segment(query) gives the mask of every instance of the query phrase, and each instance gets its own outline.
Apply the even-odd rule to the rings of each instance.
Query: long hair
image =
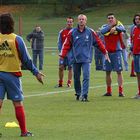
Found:
[[[138,14],[135,14],[133,19],[133,23],[136,25],[135,19],[138,15],[140,19],[140,13],[136,13]]]
[[[9,13],[3,13],[5,14],[1,14],[0,17],[0,32],[3,34],[9,34],[14,32],[14,21],[12,15]]]

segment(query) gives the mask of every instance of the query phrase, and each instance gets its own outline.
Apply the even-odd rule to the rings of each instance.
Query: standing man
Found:
[[[21,135],[22,137],[26,137],[33,136],[33,134],[27,130],[26,126],[26,122],[24,108],[22,101],[23,99],[23,94],[21,81],[20,77],[22,76],[21,69],[21,64],[22,64],[36,76],[37,80],[43,84],[43,74],[39,72],[32,62],[32,61],[27,50],[24,42],[22,38],[19,36],[13,33],[14,31],[14,21],[11,15],[12,14],[6,13],[8,14],[1,14],[0,17],[0,112],[2,107],[2,105],[6,94],[7,92],[7,99],[8,99],[12,100],[15,110],[15,114],[19,124],[21,131]]]
[[[36,67],[37,67],[37,59],[39,56],[39,70],[43,70],[43,61],[44,57],[43,52],[44,54],[44,33],[41,29],[41,27],[37,25],[33,31],[32,33],[31,31],[31,33],[27,35],[26,40],[27,38],[27,41],[31,42],[32,54],[33,62]]]
[[[135,14],[133,19],[134,25],[134,26],[132,30],[131,38],[132,42],[132,47],[131,49],[133,54],[134,64],[134,69],[136,73],[138,86],[138,92],[134,98],[136,99],[140,99],[140,13],[136,14]]]
[[[70,31],[65,42],[64,41],[63,47],[60,54],[61,61],[65,60],[64,59],[71,50],[72,55],[70,60],[73,64],[74,82],[74,86],[76,94],[76,100],[80,100],[79,99],[81,95],[81,101],[88,101],[89,80],[90,78],[90,68],[92,60],[93,54],[93,45],[98,45],[103,54],[105,54],[106,59],[109,59],[108,56],[107,52],[102,42],[97,35],[95,31],[90,28],[86,26],[87,18],[85,15],[81,14],[78,17],[78,26]],[[81,86],[81,83],[80,78],[81,74],[81,69],[83,73],[83,81]]]
[[[64,70],[66,70],[67,67],[68,69],[68,74],[67,87],[71,87],[72,75],[72,66],[69,62],[69,55],[68,57],[69,53],[64,59],[63,61],[59,60],[59,78],[58,85],[55,87],[61,87],[63,86]],[[68,35],[69,31],[72,29],[74,20],[72,17],[68,17],[67,19],[66,17],[66,27],[59,32],[58,41],[58,48],[60,54],[62,47],[62,46],[65,40]]]
[[[136,77],[136,75],[134,69],[134,61],[132,58],[131,63],[131,68],[130,77]],[[130,28],[130,41],[132,45],[132,42],[133,30],[135,26],[135,24],[133,24]],[[131,56],[133,59],[133,54],[131,49],[130,51],[129,55],[129,59]],[[130,47],[131,48],[132,50],[132,47]]]
[[[108,23],[102,26],[101,32],[104,36],[105,46],[108,52],[109,57],[111,61],[111,63],[110,63],[107,61],[105,61],[105,64],[104,69],[106,72],[106,78],[107,92],[103,95],[106,96],[112,96],[112,89],[111,85],[112,81],[111,73],[112,71],[116,71],[118,78],[117,77],[119,92],[119,97],[124,97],[123,90],[123,84],[122,67],[122,47],[123,49],[122,42],[122,32],[125,32],[125,29],[121,22],[116,19],[113,13],[109,13],[107,16],[107,21]]]

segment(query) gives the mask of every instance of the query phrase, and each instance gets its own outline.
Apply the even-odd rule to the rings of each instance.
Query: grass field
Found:
[[[130,72],[124,72],[124,92],[127,97],[121,98],[118,97],[118,90],[116,82],[116,73],[113,73],[113,97],[102,97],[106,90],[105,85],[105,73],[96,71],[95,70],[94,61],[92,64],[90,82],[89,98],[90,102],[83,103],[79,101],[78,103],[75,99],[73,85],[71,89],[65,87],[59,89],[53,87],[57,84],[58,78],[58,54],[55,52],[49,52],[45,51],[45,61],[43,73],[47,75],[44,80],[44,85],[39,84],[35,79],[29,71],[23,71],[23,75],[22,80],[23,84],[23,88],[25,99],[24,103],[26,112],[27,120],[27,126],[30,131],[34,133],[34,137],[27,139],[40,140],[140,140],[140,114],[139,110],[140,102],[139,100],[131,99],[131,97],[135,95],[137,91],[137,87],[136,78],[130,78],[129,76]],[[43,28],[46,34],[46,38],[45,41],[46,47],[56,47],[57,41],[57,35],[59,30],[64,27],[64,22],[65,18],[61,17],[46,19],[40,19],[36,17],[25,14],[23,17],[23,37],[25,38],[26,34],[30,32],[35,24],[39,23]],[[105,16],[109,11],[113,11],[117,13],[118,17],[127,25],[132,23],[132,18],[135,13],[139,11],[140,5],[131,5],[121,6],[125,8],[119,8],[119,6],[113,7],[105,7],[101,9],[91,9],[92,11],[87,14],[89,21],[89,25],[96,28],[101,25],[105,22]],[[0,115],[0,133],[2,133],[2,137],[0,139],[5,140],[16,140],[23,139],[19,137],[20,133],[19,128],[5,128],[6,122],[16,121],[14,113],[14,109],[11,102],[7,100],[5,100],[2,111]],[[65,74],[65,83],[67,78],[66,76],[67,72]],[[30,45],[26,42],[28,47]],[[17,16],[16,19],[17,22]]]
[[[117,74],[113,73],[113,97],[102,97],[102,94],[105,93],[105,72],[98,72],[94,70],[95,68],[93,61],[91,72],[91,78],[89,94],[89,98],[90,102],[85,103],[75,100],[73,87],[69,88],[64,87],[59,89],[54,87],[56,84],[58,79],[57,72],[57,53],[46,53],[45,62],[44,72],[46,75],[43,86],[38,83],[34,78],[30,72],[24,71],[22,79],[25,98],[24,102],[26,111],[27,119],[27,125],[29,130],[33,132],[35,136],[28,139],[41,140],[93,140],[139,140],[140,136],[139,132],[140,130],[139,123],[140,123],[139,119],[140,115],[139,110],[140,103],[139,100],[131,99],[131,97],[135,95],[137,86],[136,83],[136,78],[129,78],[129,72],[124,72],[124,91],[127,97],[121,98],[118,97],[118,91],[116,83],[116,75]],[[18,128],[5,128],[4,125],[8,122],[16,121],[14,114],[14,110],[10,101],[6,100],[4,104],[3,109],[1,116],[0,127],[0,133],[3,133],[2,139],[5,140],[19,140],[19,136],[18,136],[20,132]],[[66,82],[66,75],[65,80]]]

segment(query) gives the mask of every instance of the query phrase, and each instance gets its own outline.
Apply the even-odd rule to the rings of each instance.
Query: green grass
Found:
[[[113,86],[113,97],[102,97],[102,94],[105,93],[105,72],[98,72],[94,70],[95,68],[93,61],[91,72],[91,77],[89,94],[89,98],[90,102],[86,103],[80,102],[75,101],[73,86],[68,92],[69,89],[65,87],[58,89],[54,88],[55,84],[57,84],[58,77],[57,72],[58,72],[57,61],[57,54],[52,53],[47,53],[45,57],[44,73],[46,74],[44,81],[44,85],[39,84],[30,73],[31,72],[23,71],[23,75],[22,79],[25,98],[24,102],[26,111],[28,129],[36,135],[34,137],[28,139],[41,140],[93,140],[139,140],[140,135],[139,132],[140,131],[139,124],[140,123],[139,118],[140,114],[138,110],[139,110],[140,102],[136,100],[130,98],[135,95],[137,87],[136,78],[129,78],[129,72],[124,72],[124,91],[127,97],[121,98],[118,97],[118,89],[116,85]],[[3,133],[2,139],[5,140],[11,139],[12,140],[19,140],[19,136],[20,132],[18,128],[5,128],[4,126],[6,122],[12,121],[16,121],[14,113],[14,110],[10,101],[6,100],[4,103],[2,112],[1,116],[0,127],[0,133]],[[116,84],[116,75],[117,74],[113,73],[113,84]],[[48,94],[51,92],[58,92],[53,94]],[[67,73],[65,73],[65,83],[66,81],[66,77]],[[31,95],[33,97],[27,97]],[[65,92],[59,93],[61,91]]]
[[[45,49],[45,61],[43,73],[47,75],[44,80],[44,85],[39,84],[29,71],[23,71],[23,75],[22,79],[23,85],[23,89],[25,97],[24,103],[26,112],[27,122],[27,126],[29,130],[33,132],[35,136],[27,139],[40,140],[140,140],[140,126],[139,128],[140,121],[140,117],[139,108],[140,104],[139,100],[130,99],[134,96],[137,91],[137,87],[136,78],[130,78],[129,76],[130,72],[124,72],[124,92],[127,97],[121,98],[118,97],[118,88],[116,84],[116,73],[113,73],[113,97],[102,97],[106,90],[105,83],[105,73],[96,71],[95,70],[94,61],[92,64],[90,82],[89,98],[90,102],[86,103],[80,102],[75,101],[74,92],[73,86],[69,89],[65,87],[58,89],[53,87],[57,84],[58,78],[58,54],[55,52],[49,52]],[[65,18],[61,17],[49,18],[43,19],[45,18],[39,19],[38,17],[31,14],[27,16],[24,12],[22,16],[23,20],[23,39],[31,31],[35,24],[40,24],[42,27],[46,35],[45,40],[45,47],[57,47],[57,35],[59,30],[65,26]],[[119,19],[126,25],[131,24],[133,15],[139,10],[140,5],[123,5],[124,8],[120,8],[120,6],[108,7],[96,8],[91,9],[91,12],[86,13],[88,17],[88,25],[96,29],[100,26],[106,22],[105,16],[108,12],[112,11],[116,13]],[[0,115],[0,133],[2,133],[2,140],[18,140],[21,138],[19,136],[20,132],[19,128],[4,128],[6,122],[16,121],[14,113],[14,109],[11,102],[5,99],[2,111]],[[65,84],[67,79],[67,72],[65,72]],[[17,15],[16,18],[16,28],[17,26]],[[26,43],[29,48],[30,44],[26,42]],[[75,19],[76,19],[77,15],[74,15]],[[76,20],[75,25],[76,27]],[[17,27],[16,30],[17,33]]]

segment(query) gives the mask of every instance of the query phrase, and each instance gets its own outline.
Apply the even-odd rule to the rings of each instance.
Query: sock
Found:
[[[59,80],[59,85],[63,85],[63,80]]]
[[[138,95],[140,95],[140,85],[138,88]]]
[[[16,108],[15,106],[15,111],[16,117],[19,123],[20,128],[22,133],[26,133],[27,132],[26,125],[25,115],[24,108],[23,106],[17,106]]]
[[[71,80],[69,80],[68,79],[67,84],[71,84]]]
[[[112,93],[112,89],[111,86],[107,86],[107,93],[111,93],[110,94]]]
[[[123,87],[121,86],[119,86],[119,93],[123,94]]]
[[[135,75],[134,70],[134,61],[132,59],[131,68],[131,75]]]

